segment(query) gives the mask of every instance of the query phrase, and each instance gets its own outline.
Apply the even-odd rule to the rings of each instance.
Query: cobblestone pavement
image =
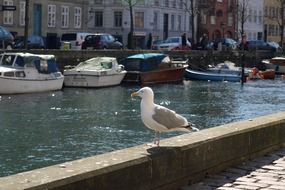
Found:
[[[201,182],[193,185],[181,188],[181,190],[210,190],[214,189],[223,190],[239,190],[243,189],[250,190],[258,190],[262,189],[271,190],[285,190],[285,149],[281,149],[281,150],[265,156],[246,162],[241,165],[234,167],[228,169],[218,174],[210,176],[205,179]]]

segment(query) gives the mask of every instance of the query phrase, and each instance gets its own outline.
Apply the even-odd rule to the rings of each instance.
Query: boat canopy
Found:
[[[170,61],[169,57],[167,55],[158,53],[145,53],[143,54],[138,54],[130,56],[122,60],[120,63],[124,65],[125,70],[130,71],[140,71],[142,72],[151,71],[159,68],[161,64],[165,63],[169,63]]]
[[[51,55],[39,55],[27,53],[4,53],[3,55],[2,53],[1,65],[13,68],[35,67],[40,73],[50,73],[59,72],[59,70],[56,63],[55,56]]]
[[[116,67],[117,63],[116,58],[112,57],[95,57],[82,62],[77,65],[73,70],[102,70],[113,69],[111,68]]]

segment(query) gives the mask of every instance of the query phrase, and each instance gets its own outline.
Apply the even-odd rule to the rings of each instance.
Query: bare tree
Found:
[[[280,31],[280,44],[283,48],[284,34],[284,29],[285,25],[284,20],[284,14],[285,4],[285,0],[278,0],[274,1],[276,2],[276,7],[280,8],[277,10],[279,11],[275,11],[275,14],[266,14],[265,17],[266,18],[272,21],[273,21],[278,24]]]
[[[28,39],[29,33],[28,34],[29,30],[29,0],[26,0],[25,9],[25,22],[24,37],[24,48],[26,49],[28,48],[28,44],[26,43],[28,43]]]
[[[122,3],[127,5],[126,6],[128,7],[130,14],[130,31],[128,35],[128,47],[129,49],[133,49],[134,47],[133,40],[134,28],[134,24],[133,7],[135,6],[139,3],[141,2],[145,2],[145,0],[122,0]]]
[[[193,3],[196,1],[192,0],[188,0],[188,1],[183,2],[183,4],[187,13],[190,15],[191,19],[191,25],[192,23],[191,30],[192,35],[191,37],[194,42],[196,41],[195,34],[195,23],[194,25],[195,18],[199,13],[198,9],[197,4]]]
[[[250,0],[238,0],[237,3],[237,5],[238,23],[240,23],[241,28],[239,32],[240,32],[241,36],[243,36],[245,32],[244,29],[244,25],[247,20],[249,16],[248,11],[249,7],[249,3],[248,1]]]

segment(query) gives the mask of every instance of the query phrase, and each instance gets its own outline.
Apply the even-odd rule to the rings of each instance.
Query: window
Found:
[[[116,5],[122,5],[122,0],[113,0],[113,3]]]
[[[103,12],[101,11],[96,11],[95,14],[95,27],[103,27]]]
[[[68,28],[69,26],[69,7],[67,6],[61,6],[61,24],[62,28]]]
[[[138,28],[144,28],[144,12],[136,12],[135,15],[135,27]]]
[[[252,22],[252,10],[250,8],[248,15],[248,22]]]
[[[172,8],[176,8],[176,0],[173,0],[172,3]]]
[[[13,23],[13,11],[4,11],[3,14],[3,23],[7,25],[12,25]],[[12,6],[13,4],[13,0],[4,0],[3,4],[8,6]]]
[[[210,24],[211,24],[215,25],[216,23],[216,17],[214,16],[210,16]]]
[[[192,20],[192,16],[189,16],[189,31],[191,31],[193,26],[191,25],[193,25]]]
[[[279,26],[277,25],[275,25],[274,32],[274,36],[278,36],[279,30]]]
[[[255,9],[254,12],[253,20],[255,20],[252,22],[257,23],[257,11]]]
[[[222,10],[218,10],[216,13],[216,16],[219,17],[223,17],[223,11]]]
[[[122,27],[122,11],[115,11],[114,14],[114,26],[117,27]]]
[[[169,0],[164,0],[164,5],[165,7],[169,7]]]
[[[262,24],[262,11],[260,9],[259,14],[259,19],[258,23],[261,24]]]
[[[156,12],[154,12],[154,18],[153,22],[154,26],[154,29],[158,29],[158,13]]]
[[[179,0],[179,5],[178,3],[179,9],[183,9],[183,0]]]
[[[203,13],[202,12],[201,19],[201,23],[203,24],[207,24],[207,15]]]
[[[103,4],[103,0],[94,0],[94,3],[97,4]]]
[[[48,20],[47,25],[49,27],[56,27],[56,5],[48,5],[48,18],[47,16]]]
[[[20,26],[24,26],[25,24],[25,8],[26,2],[24,1],[20,1],[20,5],[19,16],[19,24]]]
[[[229,13],[228,16],[228,21],[227,22],[228,26],[233,26],[233,17],[232,13]]]
[[[178,30],[181,31],[182,29],[182,16],[180,15],[178,15]]]
[[[154,0],[154,6],[159,6],[159,0]]]
[[[81,28],[82,16],[82,11],[81,7],[75,7],[74,10],[74,28]]]
[[[171,30],[174,30],[175,28],[175,16],[173,15],[171,15]]]

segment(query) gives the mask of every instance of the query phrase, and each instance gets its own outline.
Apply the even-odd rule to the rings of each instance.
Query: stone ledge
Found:
[[[42,189],[63,190],[94,189],[136,189],[140,190],[155,189],[164,190],[173,189],[199,181],[208,174],[215,173],[245,160],[251,159],[283,146],[285,139],[285,112],[282,112],[249,120],[227,124],[193,133],[162,140],[160,148],[150,148],[145,145],[137,146],[100,155],[69,162],[5,177],[0,178],[0,190],[21,190],[25,189],[34,190]]]

